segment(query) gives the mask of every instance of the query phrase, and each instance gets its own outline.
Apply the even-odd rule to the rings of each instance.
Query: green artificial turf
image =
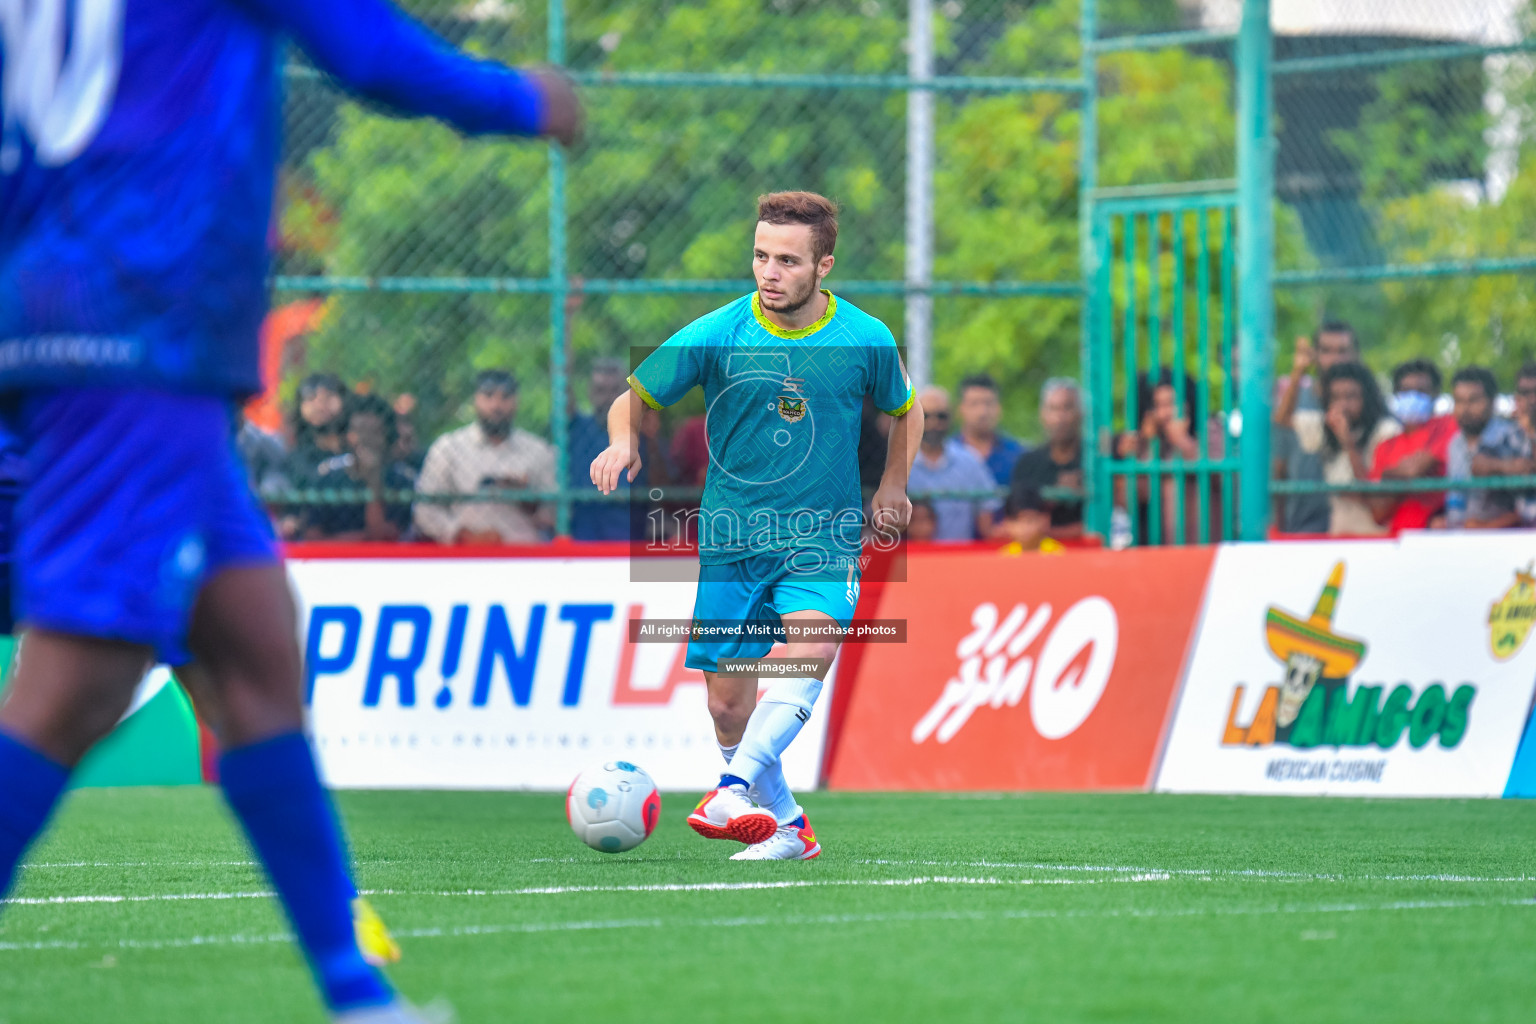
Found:
[[[956,796],[813,794],[805,799],[826,852],[815,862],[730,864],[732,845],[699,840],[683,824],[689,798],[669,794],[658,834],[636,851],[611,857],[587,851],[567,831],[558,794],[342,793],[361,883],[400,938],[406,957],[390,974],[415,1001],[447,1000],[463,1021],[1254,1021],[1514,1021],[1536,1019],[1536,805],[1513,801],[1376,801],[1110,795]],[[13,903],[0,914],[0,1021],[320,1021],[324,1019],[273,903],[259,897],[121,902]],[[75,792],[21,879],[15,897],[229,895],[266,889],[213,791],[195,788]],[[741,889],[741,883],[804,883]]]

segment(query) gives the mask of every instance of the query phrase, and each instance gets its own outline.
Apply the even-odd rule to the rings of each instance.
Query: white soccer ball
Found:
[[[616,853],[634,848],[650,836],[660,817],[661,797],[651,777],[642,769],[628,761],[613,761],[585,770],[574,780],[568,792],[566,805],[568,822],[579,839],[595,850],[607,853]]]

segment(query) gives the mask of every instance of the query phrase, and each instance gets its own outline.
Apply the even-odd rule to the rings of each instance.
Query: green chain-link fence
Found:
[[[522,380],[518,425],[564,448],[572,414],[586,411],[587,371],[594,361],[658,343],[689,320],[751,288],[747,252],[757,194],[799,187],[834,195],[844,208],[833,286],[893,327],[919,380],[951,385],[966,372],[987,371],[1002,385],[1004,430],[1033,438],[1040,383],[1084,365],[1085,232],[1094,203],[1140,187],[1192,182],[1234,191],[1239,137],[1235,48],[1241,0],[973,0],[808,0],[679,2],[416,0],[405,5],[453,43],[510,63],[559,62],[579,79],[590,116],[587,140],[569,155],[527,142],[464,139],[430,122],[392,120],[347,101],[296,55],[287,72],[287,149],[276,297],[308,320],[282,353],[279,397],[291,423],[300,379],[320,370],[392,400],[408,394],[421,445],[467,420],[476,371],[505,366]],[[1519,272],[1536,266],[1536,188],[1515,173],[1531,119],[1525,4],[1505,0],[1342,0],[1293,25],[1277,4],[1274,52],[1276,333],[1286,339],[1331,316],[1351,319],[1378,370],[1407,355],[1491,362],[1509,385],[1533,316]],[[909,249],[911,104],[932,95],[931,267],[913,266]],[[1238,396],[1231,366],[1207,366],[1209,408],[1231,430]],[[931,11],[932,64],[914,64],[910,9]],[[564,463],[552,480],[562,525],[585,470]],[[1125,428],[1124,381],[1101,399],[1114,429]],[[931,348],[907,328],[922,321],[920,298],[932,295]],[[667,436],[691,406],[660,427]],[[1237,315],[1215,295],[1219,316]]]
[[[1518,173],[1526,162],[1533,123],[1533,50],[1526,0],[1358,0],[1317,9],[1305,30],[1277,15],[1274,73],[1277,123],[1276,192],[1293,232],[1306,244],[1277,251],[1276,286],[1282,298],[1278,331],[1287,370],[1292,339],[1329,320],[1347,322],[1357,332],[1365,361],[1382,376],[1407,359],[1428,359],[1446,375],[1473,363],[1491,368],[1504,394],[1513,393],[1519,366],[1536,355],[1536,322],[1528,295],[1536,258],[1536,176]],[[1293,514],[1299,508],[1297,494],[1324,489],[1306,479],[1275,484]],[[1519,479],[1475,481],[1504,492],[1529,490]],[[1403,491],[1407,485],[1385,481],[1379,492]]]

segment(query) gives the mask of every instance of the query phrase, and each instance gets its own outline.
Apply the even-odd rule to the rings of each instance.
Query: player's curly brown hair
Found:
[[[791,224],[803,224],[811,227],[813,240],[813,254],[816,261],[834,252],[839,226],[837,222],[838,206],[834,201],[816,193],[801,191],[788,191],[765,194],[758,198],[758,221],[776,225]]]

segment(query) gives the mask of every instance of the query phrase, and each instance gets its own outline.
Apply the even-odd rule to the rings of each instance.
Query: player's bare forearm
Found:
[[[623,445],[631,449],[637,448],[644,408],[643,400],[632,390],[627,389],[621,393],[608,410],[607,425],[611,445]]]
[[[907,412],[894,418],[889,434],[886,464],[880,484],[871,501],[871,519],[877,531],[905,529],[911,517],[911,503],[906,491],[909,475],[923,434],[923,411],[915,402]]]
[[[609,446],[592,463],[590,475],[595,486],[605,495],[616,489],[622,474],[630,483],[634,480],[642,465],[639,453],[640,426],[644,408],[641,398],[632,390],[626,390],[615,400],[608,413]]]

